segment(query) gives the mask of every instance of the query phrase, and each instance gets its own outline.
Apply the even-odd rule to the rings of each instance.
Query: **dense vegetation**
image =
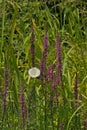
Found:
[[[0,124],[0,130],[87,130],[87,1],[85,0],[0,0],[0,63]],[[40,77],[39,75],[33,78],[29,71],[34,67],[40,69]],[[35,76],[35,72],[32,74]]]

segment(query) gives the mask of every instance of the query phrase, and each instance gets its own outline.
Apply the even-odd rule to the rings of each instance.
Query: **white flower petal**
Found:
[[[38,68],[34,67],[28,70],[28,75],[29,73],[30,77],[35,78],[39,76],[40,74],[40,70]]]

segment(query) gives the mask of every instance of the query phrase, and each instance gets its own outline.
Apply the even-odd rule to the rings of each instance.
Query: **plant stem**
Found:
[[[52,129],[54,130],[54,126],[53,119],[53,101],[52,97],[53,99],[53,95],[52,93],[51,102],[51,117]]]
[[[33,96],[32,94],[33,98],[33,100],[32,104],[34,109],[33,110],[33,116],[35,128],[37,126],[37,122],[35,121],[37,121],[36,116],[36,108],[37,110],[36,106],[37,108],[36,103],[36,90],[35,83],[35,79],[34,81],[33,92]]]
[[[5,0],[3,0],[3,4],[2,7],[3,5],[2,18],[2,35],[0,48],[0,52],[1,56],[0,59],[2,59],[2,49],[4,42],[4,29],[5,17]],[[0,62],[1,64],[1,60]]]
[[[46,105],[46,100],[47,102],[46,95],[46,87],[44,85],[44,92],[45,104],[45,109],[44,113],[45,111],[45,116],[44,120],[45,124],[45,130],[47,130],[47,119],[46,114],[47,116]]]

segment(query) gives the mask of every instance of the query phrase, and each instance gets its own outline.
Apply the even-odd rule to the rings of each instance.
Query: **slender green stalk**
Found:
[[[51,119],[52,129],[54,130],[54,126],[53,119],[53,101],[52,97],[53,99],[53,95],[52,93],[51,102],[51,109],[50,107],[51,111]]]
[[[17,14],[14,14],[13,17],[13,22],[12,26],[11,31],[10,44],[14,43],[13,42],[14,32],[15,27],[14,29],[15,25],[15,15]]]
[[[32,107],[33,109],[32,114],[32,118],[30,119],[34,120],[34,125],[33,123],[35,129],[37,126],[37,115],[36,117],[37,112],[37,108],[36,95],[36,90],[35,81],[34,79],[34,84],[32,90],[32,98],[33,96],[32,101]]]
[[[46,85],[43,81],[42,84],[42,85],[44,97],[44,109],[43,107],[44,111],[44,130],[47,130],[47,109],[46,111],[47,105],[47,99],[46,95],[47,97],[46,89]]]
[[[6,5],[5,0],[3,0],[3,4],[2,7],[3,5],[2,16],[2,35],[0,48],[0,55],[1,53],[0,61],[2,58],[2,49],[4,42],[4,30],[5,26],[4,28],[5,20],[5,3]],[[0,62],[1,63],[1,60]],[[1,65],[2,64],[0,64],[0,65]]]
[[[36,121],[36,88],[34,83],[33,92],[33,107],[35,107],[34,111],[35,119]]]
[[[72,115],[69,121],[68,122],[67,126],[67,130],[69,130],[69,126],[72,119],[75,115],[84,105],[83,103],[82,105],[78,107],[74,113]]]
[[[45,130],[47,130],[47,110],[46,109],[47,105],[46,102],[47,104],[46,92],[46,86],[44,86],[44,96],[45,100],[44,98],[45,102],[45,110],[44,108],[45,116],[44,120],[45,124]]]

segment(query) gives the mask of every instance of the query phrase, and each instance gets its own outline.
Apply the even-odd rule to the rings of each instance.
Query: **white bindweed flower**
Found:
[[[40,70],[38,68],[34,67],[28,70],[28,75],[29,73],[30,77],[35,78],[40,76]]]

